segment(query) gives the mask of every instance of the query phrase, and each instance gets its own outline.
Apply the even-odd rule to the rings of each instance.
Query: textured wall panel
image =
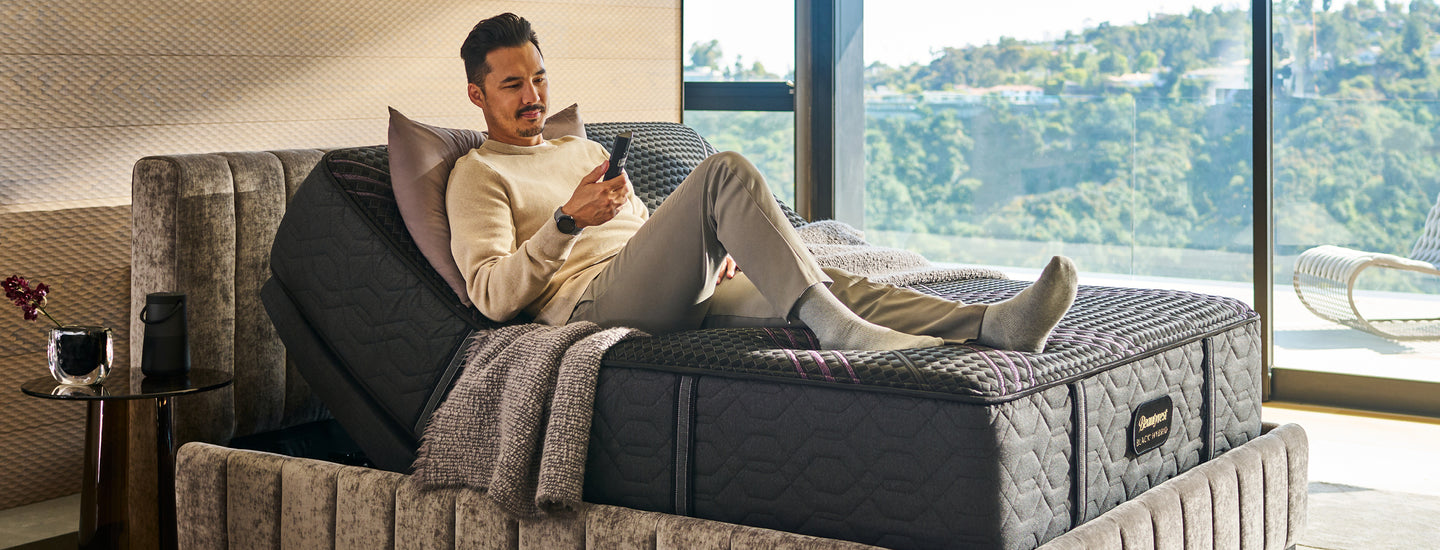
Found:
[[[128,322],[130,210],[128,206],[0,214],[0,277],[17,274],[51,285],[49,312],[63,323],[104,325],[113,328],[115,340],[115,367],[128,365]],[[67,495],[79,490],[87,405],[81,402],[61,402],[29,397],[18,390],[20,384],[35,377],[48,376],[45,351],[48,322],[43,316],[32,323],[23,320],[19,309],[6,302],[0,304],[0,489],[0,509]]]
[[[0,510],[25,504],[59,497],[79,492],[82,479],[82,465],[85,434],[83,417],[86,405],[82,403],[56,403],[80,410],[81,419],[29,430],[0,434],[0,474]]]
[[[116,365],[128,365],[131,170],[138,159],[148,155],[371,145],[386,142],[387,105],[425,122],[450,127],[484,128],[481,112],[467,101],[459,45],[478,19],[510,10],[534,22],[554,81],[550,104],[557,108],[579,102],[586,121],[680,120],[680,25],[678,0],[579,0],[370,2],[249,0],[230,2],[175,2],[163,0],[18,0],[0,5],[0,143],[0,238],[0,277],[18,272],[54,286],[52,311],[65,321],[110,325],[116,332]],[[83,438],[84,406],[57,407],[13,392],[0,399],[0,434],[27,434],[38,418],[57,418],[37,438],[48,443],[33,447],[5,440],[18,454],[0,459],[0,488],[19,478],[45,488],[0,501],[0,509],[78,490],[79,445]],[[0,382],[9,387],[43,373],[44,327],[8,310],[0,313]],[[153,533],[141,523],[131,533],[142,547]],[[75,438],[71,447],[57,446],[66,437]]]
[[[484,127],[479,111],[467,101],[459,46],[475,21],[508,10],[529,18],[539,33],[554,87],[550,102],[558,108],[578,101],[587,120],[679,120],[680,46],[678,1],[504,2],[435,1],[415,3],[374,2],[359,10],[353,2],[292,3],[264,0],[218,3],[180,3],[146,0],[132,3],[69,0],[60,2],[15,2],[0,8],[10,24],[0,34],[0,140],[15,145],[0,152],[0,210],[50,208],[102,199],[122,205],[128,195],[128,169],[139,157],[156,154],[364,145],[384,142],[388,105],[421,120],[459,118],[469,127]]]

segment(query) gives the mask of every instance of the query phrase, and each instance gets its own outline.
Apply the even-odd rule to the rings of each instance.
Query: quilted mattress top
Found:
[[[605,365],[729,374],[735,376],[789,379],[795,382],[865,387],[874,390],[945,394],[961,401],[1002,402],[1151,355],[1259,319],[1252,309],[1235,299],[1181,291],[1080,286],[1075,303],[1052,334],[1044,351],[1038,354],[998,350],[975,344],[895,351],[820,350],[812,333],[802,329],[736,329],[688,331],[625,342],[611,349],[605,357]],[[966,303],[994,303],[1018,294],[1028,283],[1010,280],[982,279],[915,286],[919,290]]]
[[[850,389],[910,393],[971,402],[1003,402],[1123,364],[1257,320],[1256,313],[1239,300],[1174,290],[1136,289],[1081,286],[1075,304],[1056,329],[1043,353],[1035,354],[996,350],[978,345],[958,345],[899,351],[819,350],[813,334],[804,329],[711,329],[682,332],[620,343],[606,354],[603,365],[835,386]],[[415,277],[444,299],[454,317],[478,331],[499,326],[459,302],[421,256],[400,219],[389,183],[388,156],[384,147],[341,149],[327,155],[325,165],[334,181],[349,195],[373,229],[385,236],[398,255],[407,257]],[[646,156],[634,165],[649,167],[632,175],[637,191],[652,208],[705,156],[714,152],[693,130],[674,124],[644,123],[647,138],[667,145],[663,147],[636,142],[631,154]],[[1029,283],[997,279],[977,279],[915,286],[919,290],[966,303],[992,303],[1014,296]],[[590,138],[607,145],[614,134],[634,126],[618,123],[586,125]],[[796,225],[804,221],[786,206],[785,211]],[[694,146],[674,147],[685,140],[695,141]]]

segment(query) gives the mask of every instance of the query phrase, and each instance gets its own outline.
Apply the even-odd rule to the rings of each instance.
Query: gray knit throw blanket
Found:
[[[825,267],[837,268],[866,277],[874,282],[901,286],[980,278],[1007,278],[1004,274],[995,270],[975,267],[955,268],[937,267],[918,253],[905,250],[875,246],[866,242],[861,231],[846,223],[830,220],[824,220],[806,224],[798,229],[799,235],[819,264]]]
[[[426,426],[412,476],[425,489],[465,487],[487,492],[489,499],[514,517],[529,517],[577,509],[581,499],[584,467],[593,412],[593,400],[601,358],[613,344],[645,333],[625,328],[602,330],[591,322],[578,322],[559,327],[531,324],[506,326],[490,332],[471,345],[459,380]],[[856,228],[840,222],[824,221],[805,225],[798,231],[821,266],[841,268],[877,282],[906,285],[974,278],[1004,278],[1003,273],[981,268],[938,268],[914,252],[868,245]]]
[[[413,475],[422,488],[468,487],[488,493],[489,499],[514,517],[530,517],[576,509],[580,502],[596,382],[602,355],[614,344],[645,333],[626,328],[602,329],[593,323],[579,322],[557,327],[534,324],[505,326],[471,345],[463,372],[444,403],[436,410],[425,429]]]

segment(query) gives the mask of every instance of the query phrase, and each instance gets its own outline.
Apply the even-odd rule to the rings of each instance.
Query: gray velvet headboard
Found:
[[[142,363],[143,324],[137,319],[149,292],[171,291],[186,293],[192,365],[235,373],[232,387],[175,401],[176,443],[198,440],[222,444],[234,437],[270,431],[325,418],[328,414],[286,358],[285,351],[260,301],[259,290],[270,274],[268,261],[271,244],[288,199],[325,152],[318,150],[286,150],[282,151],[146,157],[135,164],[133,175],[132,200],[131,363],[137,370]],[[133,436],[142,435],[151,422],[135,417],[131,422]]]

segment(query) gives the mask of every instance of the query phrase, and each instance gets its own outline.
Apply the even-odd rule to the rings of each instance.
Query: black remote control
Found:
[[[619,176],[624,168],[627,160],[628,148],[632,139],[632,131],[626,131],[617,135],[611,150],[610,164],[604,176],[603,181],[607,181],[615,178]]]

